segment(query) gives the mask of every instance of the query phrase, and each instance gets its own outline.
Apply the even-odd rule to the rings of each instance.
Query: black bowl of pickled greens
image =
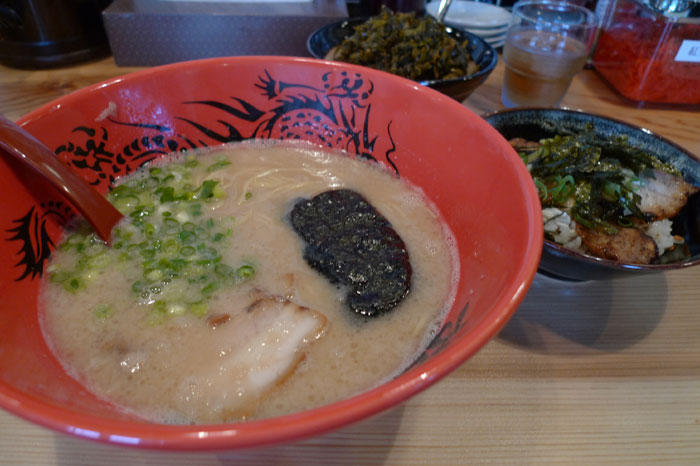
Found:
[[[496,66],[497,54],[491,45],[478,36],[458,28],[444,26],[428,15],[418,16],[413,13],[393,13],[384,7],[379,15],[368,18],[353,18],[336,22],[322,27],[313,33],[307,40],[307,49],[313,57],[347,62],[389,72],[418,82],[460,101],[464,100],[479,86],[483,83]]]
[[[483,117],[511,143],[529,169],[538,192],[543,211],[545,241],[539,269],[544,274],[570,280],[599,280],[639,273],[679,269],[700,264],[700,161],[681,147],[651,132],[617,120],[578,111],[562,109],[526,108],[499,111]]]

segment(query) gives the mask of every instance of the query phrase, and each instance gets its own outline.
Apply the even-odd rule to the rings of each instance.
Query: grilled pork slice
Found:
[[[641,178],[642,183],[637,192],[641,197],[640,208],[644,213],[653,215],[655,220],[674,218],[687,202],[689,197],[700,189],[685,181],[683,178],[657,170],[653,170],[653,177],[647,177]]]
[[[523,138],[513,138],[508,141],[515,150],[521,152],[519,151],[529,152],[533,151],[539,148],[542,145],[536,141],[530,141]]]
[[[283,383],[306,357],[307,346],[321,336],[327,324],[327,319],[323,314],[303,306],[298,305],[282,297],[256,292],[251,303],[240,312],[218,315],[209,320],[212,331],[211,337],[216,352],[197,364],[197,369],[192,371],[179,388],[179,395],[183,409],[206,414],[204,422],[224,422],[232,420],[244,419],[254,413],[259,403],[268,391]]]
[[[639,230],[632,228],[622,228],[614,235],[586,228],[578,223],[576,227],[577,232],[581,238],[582,243],[589,250],[592,255],[602,258],[626,263],[637,264],[648,264],[658,256],[658,250],[654,240]]]

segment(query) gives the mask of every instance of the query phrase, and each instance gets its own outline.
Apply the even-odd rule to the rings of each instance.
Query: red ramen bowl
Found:
[[[543,241],[540,205],[529,174],[512,148],[494,128],[454,100],[428,88],[390,74],[346,64],[309,59],[266,57],[239,57],[186,62],[145,70],[83,89],[36,110],[18,121],[100,193],[106,193],[115,179],[166,153],[253,138],[303,139],[382,164],[419,187],[433,201],[456,237],[460,270],[455,300],[441,330],[421,357],[405,372],[380,386],[339,402],[291,415],[248,422],[211,425],[164,425],[144,422],[95,397],[65,371],[45,343],[38,321],[37,293],[49,259],[74,210],[57,192],[41,183],[6,155],[0,156],[0,228],[3,232],[0,244],[0,406],[17,415],[57,431],[100,442],[157,449],[202,450],[243,448],[291,441],[335,429],[387,409],[424,390],[462,364],[502,328],[522,300],[537,270]]]

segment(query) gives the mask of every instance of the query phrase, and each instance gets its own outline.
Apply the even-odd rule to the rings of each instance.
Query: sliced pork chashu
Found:
[[[541,145],[541,143],[534,141],[530,141],[523,138],[513,138],[508,141],[515,150],[519,152],[523,151],[524,152],[530,152],[538,149]]]
[[[589,250],[591,254],[601,258],[612,260],[625,263],[638,264],[648,264],[658,256],[658,249],[653,239],[646,235],[642,231],[632,228],[622,228],[615,234],[609,234],[587,228],[577,223],[576,230],[580,237],[583,245]]]
[[[327,324],[327,318],[321,313],[294,303],[286,298],[257,292],[252,301],[243,312],[213,316],[208,322],[212,329],[212,338],[219,353],[199,362],[196,371],[186,378],[179,391],[183,406],[205,404],[211,414],[207,422],[224,422],[231,419],[245,418],[253,413],[261,400],[268,391],[281,384],[293,373],[306,356],[306,346],[321,336]]]
[[[653,170],[653,176],[641,178],[642,184],[637,191],[641,198],[640,209],[645,213],[653,215],[655,220],[675,218],[688,201],[689,197],[697,192],[699,188],[689,183],[682,178],[659,170]]]

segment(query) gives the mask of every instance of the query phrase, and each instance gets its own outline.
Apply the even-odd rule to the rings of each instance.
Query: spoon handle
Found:
[[[436,16],[436,18],[440,23],[444,23],[444,19],[451,4],[452,0],[441,0],[439,4]]]
[[[99,237],[109,244],[113,227],[120,221],[123,216],[108,200],[91,187],[71,169],[60,161],[50,149],[25,130],[9,120],[0,115],[0,149],[29,166],[63,193],[70,202],[92,226]]]

